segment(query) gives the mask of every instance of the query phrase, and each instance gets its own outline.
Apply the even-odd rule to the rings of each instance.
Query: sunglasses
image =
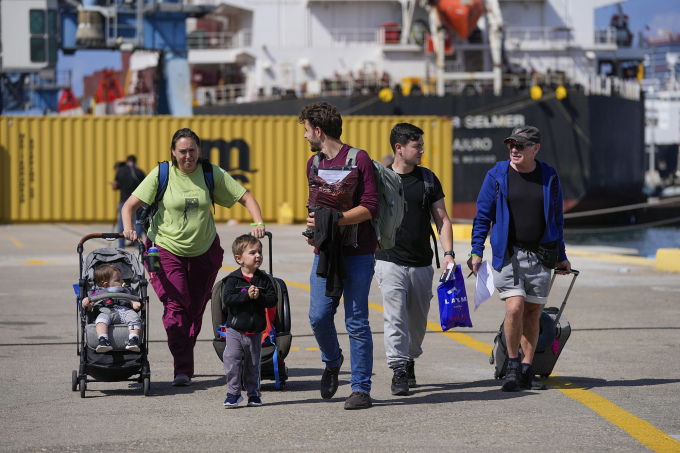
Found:
[[[536,144],[530,143],[521,144],[513,143],[508,143],[507,146],[510,150],[514,148],[521,152],[522,151],[527,147],[533,146]]]

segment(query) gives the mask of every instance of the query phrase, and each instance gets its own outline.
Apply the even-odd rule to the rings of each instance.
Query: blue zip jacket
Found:
[[[493,225],[490,241],[493,254],[492,267],[500,272],[503,263],[504,255],[507,246],[510,217],[507,201],[508,184],[507,179],[510,159],[496,164],[487,174],[479,194],[477,202],[477,212],[474,220],[471,240],[472,248],[472,253],[482,257],[486,239],[490,229]],[[543,238],[538,242],[542,244],[558,241],[559,251],[558,263],[567,260],[565,249],[563,230],[563,200],[561,186],[555,169],[547,164],[537,160],[537,164],[542,167],[542,180],[544,200],[544,211],[546,222],[546,228]],[[552,180],[556,178],[557,196],[557,204],[554,203],[555,195],[551,192]]]

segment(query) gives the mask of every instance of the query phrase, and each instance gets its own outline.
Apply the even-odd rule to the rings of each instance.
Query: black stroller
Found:
[[[274,318],[272,322],[275,332],[273,343],[264,331],[261,355],[261,379],[274,380],[277,389],[284,389],[288,376],[288,369],[284,361],[290,350],[292,340],[289,298],[287,287],[284,281],[272,275],[272,235],[269,231],[265,233],[269,240],[269,273],[265,272],[272,282],[277,291],[277,304]],[[211,299],[211,308],[214,338],[213,345],[218,357],[222,360],[227,341],[223,335],[225,331],[226,315],[222,310],[222,294],[223,280],[219,280],[214,286]],[[271,309],[266,309],[269,318]]]
[[[88,240],[101,238],[113,240],[123,236],[118,233],[98,233],[84,236],[78,244],[79,264],[80,271],[78,284],[74,286],[77,296],[77,353],[80,357],[79,371],[72,371],[72,391],[80,390],[81,397],[85,397],[88,382],[103,381],[101,382],[135,381],[143,384],[143,394],[148,397],[150,390],[150,369],[148,359],[148,309],[147,282],[143,265],[141,259],[145,250],[143,243],[139,242],[139,259],[132,253],[122,249],[110,247],[93,250],[83,262],[83,244]],[[102,264],[112,264],[120,270],[126,286],[131,288],[137,295],[116,293],[115,299],[127,299],[142,302],[141,318],[142,322],[139,345],[141,351],[137,352],[126,350],[125,345],[128,338],[128,327],[124,324],[110,324],[109,329],[109,340],[113,349],[106,353],[97,353],[98,338],[94,322],[96,316],[90,311],[82,309],[82,301],[87,296],[95,306],[100,306],[112,297],[109,293],[92,295],[95,286],[94,277],[94,270]],[[136,373],[140,376],[132,378]]]

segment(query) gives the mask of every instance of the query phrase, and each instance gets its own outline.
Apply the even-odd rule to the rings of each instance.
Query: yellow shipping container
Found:
[[[124,160],[130,154],[137,155],[137,166],[147,173],[161,161],[170,160],[170,144],[173,133],[183,127],[191,128],[201,137],[203,156],[224,169],[252,193],[260,203],[265,222],[275,222],[279,216],[279,208],[285,203],[292,209],[294,221],[301,222],[306,218],[307,188],[305,165],[311,153],[304,136],[304,128],[294,116],[200,116],[189,118],[157,117],[4,117],[0,118],[0,149],[4,163],[1,181],[0,223],[50,222],[112,222],[116,220],[119,194],[109,186],[115,175],[113,168],[115,162]],[[411,122],[424,130],[425,150],[423,165],[432,169],[440,177],[448,205],[452,200],[452,129],[449,117],[432,117],[345,116],[341,141],[368,151],[372,158],[378,160],[390,153],[389,132],[397,122]],[[251,220],[245,208],[238,204],[230,210],[216,205],[216,220]]]

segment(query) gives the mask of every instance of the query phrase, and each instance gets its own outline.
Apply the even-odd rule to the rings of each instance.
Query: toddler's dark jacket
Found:
[[[237,269],[226,277],[224,281],[222,307],[223,312],[227,314],[227,326],[239,331],[249,333],[263,332],[267,326],[265,308],[271,308],[277,306],[277,298],[275,289],[269,277],[258,269],[254,274],[250,283],[244,278],[241,269]],[[251,299],[247,291],[251,284],[260,288],[259,295],[256,299]]]

